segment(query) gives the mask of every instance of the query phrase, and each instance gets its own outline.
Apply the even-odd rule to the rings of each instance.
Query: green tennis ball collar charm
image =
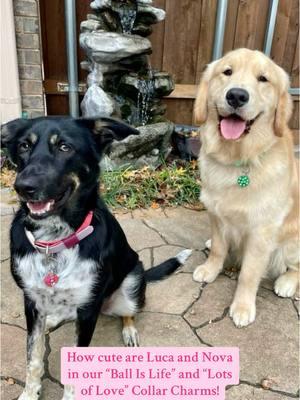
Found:
[[[238,185],[243,188],[243,187],[247,187],[250,183],[250,180],[248,175],[242,175],[238,177],[237,182]]]
[[[242,188],[249,186],[250,182],[249,174],[250,170],[250,169],[248,164],[245,164],[241,161],[237,161],[233,164],[237,167],[242,167],[242,175],[240,175],[237,179],[237,184]]]

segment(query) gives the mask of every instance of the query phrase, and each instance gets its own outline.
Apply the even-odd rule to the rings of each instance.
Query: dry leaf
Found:
[[[2,186],[7,187],[12,187],[16,177],[16,172],[13,170],[6,167],[5,167],[1,169],[0,179],[1,183]]]
[[[151,205],[152,210],[153,209],[157,209],[161,207],[160,206],[156,201],[153,201]]]
[[[267,378],[262,379],[261,383],[261,387],[265,390],[267,390],[271,389],[275,384],[275,387],[277,383],[274,378],[269,377]]]

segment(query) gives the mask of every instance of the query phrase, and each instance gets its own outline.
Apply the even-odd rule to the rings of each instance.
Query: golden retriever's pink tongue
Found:
[[[240,119],[234,118],[229,118],[224,118],[221,120],[220,127],[221,133],[224,138],[230,140],[234,140],[239,138],[243,133],[246,127],[246,121],[244,121]]]

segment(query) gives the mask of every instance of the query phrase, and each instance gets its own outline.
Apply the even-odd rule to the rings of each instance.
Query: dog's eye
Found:
[[[59,151],[63,152],[67,152],[71,151],[71,147],[68,145],[64,143],[61,143],[59,146]]]
[[[30,148],[30,144],[27,142],[22,142],[24,143],[20,143],[18,146],[19,151],[21,152],[25,152],[29,150]]]
[[[231,76],[233,72],[232,69],[229,68],[227,69],[224,71],[223,70],[223,74],[227,76]]]
[[[261,82],[268,82],[268,80],[264,75],[260,75],[258,78],[258,81]]]

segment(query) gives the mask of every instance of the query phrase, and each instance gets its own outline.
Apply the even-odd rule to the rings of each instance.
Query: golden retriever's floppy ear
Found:
[[[194,119],[195,123],[200,125],[205,122],[207,118],[208,108],[208,93],[209,83],[213,74],[214,67],[216,62],[214,61],[206,66],[206,68],[202,76],[198,90],[196,100],[194,106]]]
[[[293,102],[291,96],[288,91],[290,86],[289,78],[286,72],[281,68],[277,66],[279,71],[280,81],[279,97],[275,114],[275,118],[274,127],[275,135],[281,137],[288,128],[288,123],[291,117],[293,108]]]

